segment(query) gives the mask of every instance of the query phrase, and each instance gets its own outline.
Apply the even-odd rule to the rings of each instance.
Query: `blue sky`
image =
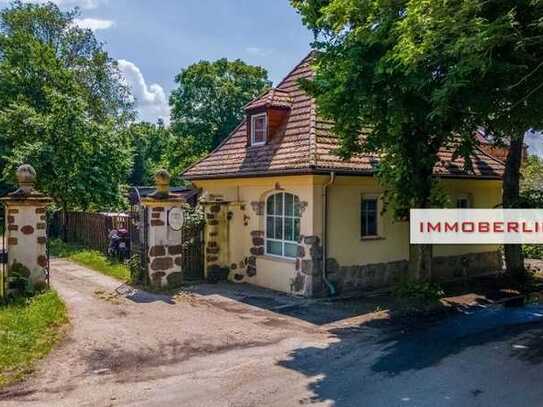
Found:
[[[302,24],[300,18],[287,0],[67,0],[52,0],[64,10],[78,6],[81,11],[79,25],[93,29],[97,38],[105,43],[105,47],[112,57],[118,60],[121,68],[133,91],[141,119],[155,122],[159,117],[167,119],[169,115],[168,100],[169,94],[175,85],[174,78],[181,69],[201,60],[214,60],[224,57],[231,59],[239,58],[248,63],[262,66],[268,70],[270,78],[276,83],[309,52],[312,35]],[[0,0],[0,4],[6,4],[10,0]],[[46,0],[27,0],[38,3]]]

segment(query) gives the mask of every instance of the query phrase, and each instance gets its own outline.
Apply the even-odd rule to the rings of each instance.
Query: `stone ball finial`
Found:
[[[154,178],[157,191],[160,194],[168,194],[171,177],[171,176],[168,171],[164,169],[159,169],[155,174]]]
[[[36,179],[36,171],[31,165],[27,164],[23,164],[17,168],[16,173],[16,178],[20,188],[23,192],[28,193],[33,192],[34,186]]]

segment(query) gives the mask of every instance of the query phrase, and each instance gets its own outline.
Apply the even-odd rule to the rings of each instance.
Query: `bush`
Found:
[[[523,245],[523,249],[524,257],[528,259],[543,259],[543,245],[531,244],[529,245]]]
[[[427,281],[420,281],[412,279],[401,279],[393,285],[393,296],[400,301],[403,308],[406,308],[411,311],[427,311],[439,305],[440,305],[440,299],[444,296],[444,292],[438,284]]]
[[[127,263],[130,275],[130,283],[135,284],[145,284],[145,270],[142,268],[140,255],[133,255],[128,261]]]

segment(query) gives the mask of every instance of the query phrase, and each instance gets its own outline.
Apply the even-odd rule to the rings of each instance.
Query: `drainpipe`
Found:
[[[328,280],[327,273],[327,238],[328,204],[328,187],[334,184],[335,180],[335,172],[331,172],[329,181],[324,185],[323,190],[323,194],[322,198],[323,204],[323,221],[322,226],[323,232],[322,255],[322,277],[328,289],[330,296],[334,296],[336,294],[336,290],[333,284]]]

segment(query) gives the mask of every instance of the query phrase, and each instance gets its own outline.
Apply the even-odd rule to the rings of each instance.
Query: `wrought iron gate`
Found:
[[[130,244],[130,258],[129,263],[132,283],[141,284],[148,284],[148,273],[146,272],[148,263],[148,243],[148,209],[140,205],[131,205],[130,214],[128,225]]]
[[[50,211],[47,211],[46,216],[46,252],[47,262],[45,270],[45,273],[47,288],[50,288],[50,248],[49,243],[50,245],[50,239],[52,235],[52,228],[54,213]]]
[[[183,279],[186,281],[199,281],[204,280],[204,223],[198,223],[196,224],[185,224],[181,230],[182,236],[182,244],[183,248],[182,255],[182,267]]]
[[[149,227],[149,208],[143,206],[138,204],[132,204],[130,210],[130,218],[128,227],[130,238],[130,257],[129,264],[132,282],[137,284],[150,285],[149,276],[147,272],[149,259],[148,253]],[[182,250],[181,255],[181,270],[183,274],[183,280],[191,282],[204,280],[204,223],[199,223],[195,224],[191,223],[187,223],[177,233],[181,233]]]
[[[5,235],[6,231],[5,210],[4,204],[0,203],[0,267],[0,301],[6,298],[7,290],[7,264],[8,262],[7,247]]]

